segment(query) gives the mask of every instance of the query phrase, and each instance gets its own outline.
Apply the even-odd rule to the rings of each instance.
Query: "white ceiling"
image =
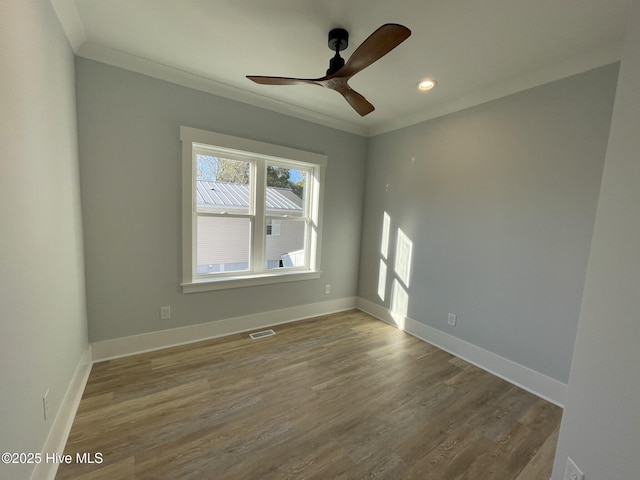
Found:
[[[208,0],[51,0],[73,46],[78,55],[362,135],[372,135],[405,126],[619,60],[630,0]],[[412,30],[412,36],[385,57],[353,77],[349,84],[375,105],[376,111],[362,118],[336,92],[310,85],[282,86],[257,85],[245,78],[247,74],[314,78],[323,76],[332,53],[327,46],[328,31],[336,26],[348,29],[351,43],[342,55],[346,59],[374,30],[385,23],[400,23]],[[436,79],[439,86],[430,92],[419,92],[415,86],[424,76]]]

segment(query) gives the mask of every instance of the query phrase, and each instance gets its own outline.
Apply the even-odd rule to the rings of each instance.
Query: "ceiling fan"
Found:
[[[335,52],[325,76],[315,79],[262,76],[254,76],[248,75],[247,78],[259,84],[268,85],[283,85],[306,84],[317,85],[334,90],[341,94],[354,109],[362,116],[369,114],[376,108],[360,94],[352,89],[347,83],[350,78],[394,49],[411,35],[411,31],[407,27],[397,24],[385,24],[372,33],[353,53],[347,61],[340,57],[339,52],[347,48],[348,44],[348,33],[345,29],[339,28],[332,29],[329,33],[328,44],[329,48]]]

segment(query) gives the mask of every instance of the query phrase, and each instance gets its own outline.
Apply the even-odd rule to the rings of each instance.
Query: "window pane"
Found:
[[[293,267],[301,267],[305,266],[306,255],[304,250],[305,242],[305,222],[301,221],[278,219],[267,219],[267,225],[266,248],[266,269]]]
[[[245,271],[249,269],[251,242],[251,222],[249,218],[205,217],[197,217],[197,232],[196,253],[197,275],[231,271]]]
[[[250,186],[251,164],[248,162],[201,154],[196,154],[197,167],[196,178],[196,204],[198,212],[250,213],[251,197]]]
[[[295,216],[302,217],[306,216],[304,209],[306,194],[306,190],[308,183],[308,171],[272,165],[268,165],[266,175],[267,179],[266,198],[266,215]]]

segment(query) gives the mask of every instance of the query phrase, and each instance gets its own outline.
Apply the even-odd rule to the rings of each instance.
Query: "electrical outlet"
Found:
[[[171,318],[171,307],[169,306],[164,306],[160,308],[160,319],[162,320],[166,320]]]
[[[584,480],[585,476],[583,472],[577,467],[573,460],[569,457],[567,461],[566,472],[565,470],[564,480]]]
[[[449,313],[448,316],[448,324],[454,326],[456,325],[457,317],[457,315],[455,314]]]
[[[49,398],[48,398],[50,390],[48,388],[42,398],[43,404],[43,418],[46,422],[49,416]]]
[[[325,285],[325,288],[324,292],[325,294],[329,294],[331,290],[331,288],[330,284],[326,284],[328,285]]]

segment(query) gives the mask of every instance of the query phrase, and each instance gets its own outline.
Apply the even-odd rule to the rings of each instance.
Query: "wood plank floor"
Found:
[[[274,327],[278,335],[252,341],[246,333],[94,364],[65,449],[65,454],[102,453],[102,464],[61,464],[55,479],[105,480],[191,479],[242,480],[293,479],[546,480],[550,478],[562,409],[357,310]]]

